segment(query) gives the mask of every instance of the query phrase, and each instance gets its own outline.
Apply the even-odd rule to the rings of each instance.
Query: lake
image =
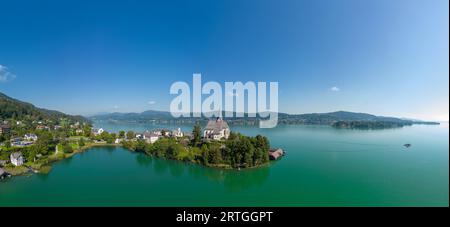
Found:
[[[248,170],[224,170],[208,168],[192,164],[154,158],[119,147],[94,148],[68,159],[55,163],[51,172],[47,175],[35,175],[15,177],[0,183],[0,206],[449,206],[449,128],[446,122],[438,126],[428,125],[417,125],[396,129],[374,130],[358,130],[336,129],[326,126],[280,126],[274,129],[262,129],[251,127],[232,127],[232,130],[248,135],[262,134],[269,137],[272,147],[281,147],[287,151],[287,155],[281,160],[264,167]],[[179,126],[172,125],[95,123],[108,131],[129,130],[143,131],[154,128],[167,128],[174,129]],[[190,131],[193,127],[184,125],[183,130]],[[411,148],[404,148],[404,143],[412,143]]]

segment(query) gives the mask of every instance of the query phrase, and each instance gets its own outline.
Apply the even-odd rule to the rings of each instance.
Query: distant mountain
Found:
[[[380,125],[397,125],[401,126],[405,125],[429,123],[430,124],[435,124],[435,122],[427,122],[408,120],[399,118],[379,116],[364,113],[360,113],[341,111],[325,113],[294,114],[278,113],[278,124],[307,124],[332,125],[338,122],[359,122],[359,124],[351,124],[354,125],[361,125],[361,122],[384,122]],[[98,115],[92,117],[89,119],[96,121],[125,122],[130,122],[143,123],[152,122],[165,124],[166,123],[205,123],[209,118],[201,117],[173,118],[170,112],[160,111],[155,111],[151,110],[140,113],[114,113]],[[230,125],[257,125],[260,119],[257,117],[248,117],[247,113],[243,118],[233,117],[223,117]],[[221,116],[226,116],[224,111]]]
[[[75,121],[85,122],[89,120],[81,116],[76,116],[68,115],[58,111],[41,108],[36,107],[32,104],[15,99],[8,96],[0,92],[0,119],[10,119],[8,118],[23,119],[28,118],[38,120],[49,119],[54,120],[58,120],[61,118],[67,118]]]

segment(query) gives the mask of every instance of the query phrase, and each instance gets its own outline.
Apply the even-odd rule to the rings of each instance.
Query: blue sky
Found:
[[[99,112],[126,112],[152,109],[168,110],[170,102],[174,97],[169,94],[170,85],[177,80],[191,82],[193,73],[202,73],[203,81],[279,81],[279,108],[281,112],[300,113],[344,110],[394,116],[436,120],[448,120],[449,100],[449,4],[448,0],[366,0],[270,1],[258,0],[192,1],[8,1],[0,0],[1,9],[0,18],[0,91],[10,96],[33,103],[38,106],[62,111],[73,114],[91,114]]]

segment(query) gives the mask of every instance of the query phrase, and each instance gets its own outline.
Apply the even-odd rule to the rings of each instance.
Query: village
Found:
[[[124,146],[136,151],[136,144],[144,143],[150,145],[168,140],[177,143],[184,144],[186,149],[191,150],[195,150],[195,146],[203,145],[202,150],[207,143],[207,145],[227,141],[232,136],[236,136],[231,131],[226,121],[219,117],[209,121],[207,125],[200,132],[200,127],[194,127],[193,133],[183,132],[180,127],[175,130],[165,129],[156,129],[150,130],[140,133],[120,131],[117,133],[110,133],[102,128],[93,128],[90,124],[77,122],[72,124],[52,125],[42,121],[32,122],[36,124],[35,130],[31,130],[22,136],[18,136],[12,132],[12,128],[17,128],[22,122],[17,121],[15,127],[12,127],[7,121],[3,121],[0,127],[0,136],[12,135],[9,140],[3,141],[0,145],[0,179],[29,172],[41,172],[41,167],[51,168],[49,164],[55,161],[70,157],[74,154],[85,150],[90,147],[106,145],[113,146]],[[276,160],[284,155],[284,151],[280,149],[270,149],[267,154],[270,160]],[[36,149],[49,149],[44,152]],[[186,146],[193,143],[194,148]],[[220,148],[226,148],[223,143]],[[175,157],[163,156],[167,158],[177,158]],[[198,161],[201,162],[210,163],[207,161]],[[201,160],[208,159],[204,157]]]

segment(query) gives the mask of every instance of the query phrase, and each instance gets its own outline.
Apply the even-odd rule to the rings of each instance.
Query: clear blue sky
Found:
[[[279,81],[279,111],[291,113],[322,112],[341,110],[365,112],[382,115],[439,120],[448,120],[449,100],[449,0],[367,0],[267,1],[261,0],[183,1],[0,1],[0,91],[10,96],[31,102],[38,106],[62,111],[73,114],[90,114],[98,112],[117,112],[140,111],[151,109],[167,110],[173,96],[169,95],[169,87],[173,82],[181,80],[190,82],[194,72],[202,73],[204,81]]]

